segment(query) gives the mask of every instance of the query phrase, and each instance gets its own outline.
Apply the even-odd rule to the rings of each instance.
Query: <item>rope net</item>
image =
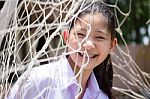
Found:
[[[63,41],[63,37],[61,36],[61,32],[62,28],[72,21],[72,19],[76,17],[77,14],[75,12],[79,5],[84,5],[88,0],[5,0],[2,8],[0,14],[0,20],[1,18],[0,25],[0,99],[4,98],[8,93],[12,87],[12,86],[21,75],[26,71],[30,71],[33,67],[53,61],[60,57],[65,50],[66,46]],[[141,70],[131,57],[127,44],[122,35],[121,27],[130,13],[131,11],[131,0],[128,2],[129,8],[128,12],[123,12],[118,6],[118,0],[115,0],[115,4],[109,4],[104,1],[100,1],[110,7],[114,9],[117,20],[118,27],[116,29],[117,32],[122,39],[126,48],[126,50],[121,49],[121,48],[118,44],[116,50],[112,55],[114,70],[114,80],[118,80],[121,84],[121,87],[114,83],[113,88],[114,92],[117,92],[116,96],[117,98],[118,93],[132,99],[148,99],[150,96],[150,74],[147,73]],[[124,17],[120,22],[117,17],[117,13],[119,13]],[[72,16],[71,20],[68,16]],[[66,53],[69,54],[71,53]]]

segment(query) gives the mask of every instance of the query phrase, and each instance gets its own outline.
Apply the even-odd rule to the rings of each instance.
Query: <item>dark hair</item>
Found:
[[[110,54],[108,54],[108,55],[104,61],[100,64],[93,69],[95,70],[93,70],[98,83],[99,87],[104,93],[108,95],[109,99],[112,99],[112,94],[111,90],[112,88],[113,74],[113,70]],[[112,11],[105,5],[99,1],[95,1],[94,3],[89,2],[84,5],[86,6],[83,6],[83,8],[80,7],[81,11],[82,10],[78,15],[78,17],[80,17],[87,14],[91,13],[91,11],[100,13],[104,16],[105,16],[107,20],[108,30],[110,31],[111,35],[111,40],[113,40],[116,34],[115,31],[116,24],[116,20],[114,15]],[[70,27],[71,29],[74,25],[75,19],[73,19],[73,20]],[[83,9],[84,9],[83,11],[82,9]],[[87,8],[85,9],[84,8]]]
[[[113,69],[111,61],[110,54],[108,54],[108,55],[104,61],[99,65],[94,68],[94,70],[93,70],[98,83],[100,90],[101,88],[103,92],[108,95],[109,99],[112,99],[112,94],[111,90],[112,88],[113,74]]]

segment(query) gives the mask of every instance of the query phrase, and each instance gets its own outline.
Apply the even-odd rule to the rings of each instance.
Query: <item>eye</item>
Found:
[[[85,36],[85,34],[81,33],[77,33],[77,36],[80,38],[84,38]]]
[[[102,36],[97,36],[96,39],[99,40],[105,40],[106,38]]]

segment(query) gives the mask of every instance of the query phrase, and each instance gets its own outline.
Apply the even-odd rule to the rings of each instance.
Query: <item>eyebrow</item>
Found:
[[[95,30],[97,31],[93,31],[96,32],[103,34],[108,35],[110,34],[108,33],[107,33],[101,30]],[[88,31],[86,29],[82,28],[79,29],[82,31]]]
[[[98,31],[93,31],[95,32],[104,33],[102,34],[108,35],[111,33],[107,33],[101,30],[96,30]]]
[[[105,35],[110,35],[110,33],[107,33],[101,30],[97,30],[93,32],[98,32]],[[88,30],[82,27],[78,29],[80,30],[78,31],[86,31]]]

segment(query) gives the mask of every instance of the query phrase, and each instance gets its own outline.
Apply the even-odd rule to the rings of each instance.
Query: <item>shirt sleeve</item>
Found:
[[[36,97],[38,94],[39,96],[40,91],[41,91],[39,87],[38,88],[39,84],[36,78],[38,76],[36,72],[38,71],[32,70],[29,74],[26,72],[19,78],[10,91],[7,97],[5,98],[8,99],[32,99]],[[42,98],[44,97],[42,93],[39,97],[41,97],[41,99],[44,99]]]

